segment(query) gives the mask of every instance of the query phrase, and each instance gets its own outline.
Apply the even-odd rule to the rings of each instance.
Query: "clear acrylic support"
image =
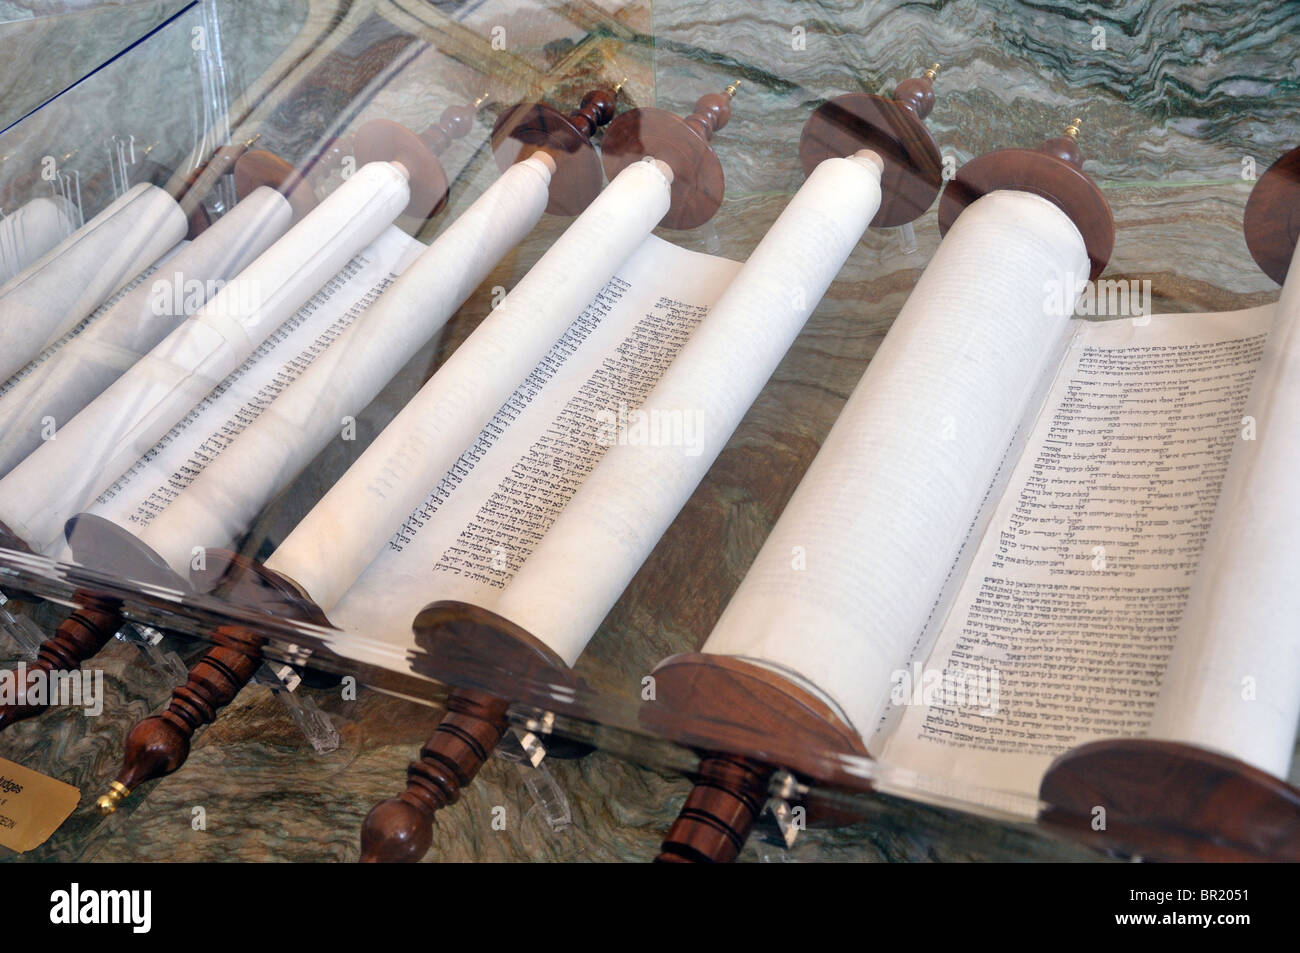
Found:
[[[308,742],[318,754],[326,754],[337,750],[341,743],[341,736],[328,715],[319,708],[313,699],[297,691],[302,682],[301,677],[291,665],[266,663],[262,665],[254,676],[255,681],[269,687],[300,729]]]
[[[0,628],[19,648],[28,659],[35,659],[42,644],[46,637],[41,628],[32,620],[19,611],[14,611],[15,605],[0,591]]]
[[[556,834],[562,833],[573,825],[572,810],[567,797],[543,762],[546,753],[540,739],[531,732],[513,728],[504,735],[494,752],[495,756],[517,764],[522,774],[522,779],[533,801],[533,806],[527,814],[539,813],[549,829]]]
[[[903,254],[908,255],[915,253],[918,247],[914,228],[912,222],[902,224],[898,231],[900,239],[900,247]]]
[[[184,685],[188,676],[188,670],[178,655],[164,646],[162,632],[150,626],[135,623],[131,623],[119,629],[116,636],[119,640],[135,645],[151,669],[161,674],[170,686]]]

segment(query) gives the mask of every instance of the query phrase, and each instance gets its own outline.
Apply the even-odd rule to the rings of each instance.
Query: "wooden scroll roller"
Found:
[[[186,762],[194,732],[215,720],[220,709],[233,700],[262,664],[266,637],[252,626],[233,624],[218,627],[209,637],[213,644],[190,670],[186,683],[174,690],[167,710],[136,723],[126,739],[122,769],[96,804],[101,813],[110,814],[140,784],[173,773]],[[284,619],[292,619],[328,626],[327,618],[294,581],[230,551],[207,550],[205,568],[194,573],[196,590],[214,592],[232,603]]]
[[[486,761],[507,730],[508,701],[486,691],[457,688],[448,697],[444,717],[422,748],[418,760],[409,765],[407,787],[400,795],[377,804],[366,817],[361,834],[361,862],[416,862],[430,849],[436,811],[455,803]],[[581,682],[553,651],[515,623],[479,606],[444,600],[425,607],[412,623],[417,643],[427,654],[431,669],[423,673],[448,682],[458,680],[456,674],[490,659],[493,672],[503,678],[562,686],[572,692]],[[585,754],[591,749],[579,745],[566,748],[548,747],[549,756],[562,757]]]
[[[234,625],[219,628],[210,636],[215,644],[192,669],[187,684],[177,690],[167,711],[138,724],[128,740],[123,769],[111,791],[100,800],[100,809],[109,812],[140,783],[176,771],[188,757],[189,740],[196,729],[214,720],[220,708],[229,703],[260,666],[265,638],[252,626]],[[304,620],[328,626],[328,619],[295,582],[268,568],[227,554],[208,559],[209,569],[191,574],[196,591],[219,591],[245,605],[272,616]],[[166,569],[152,551],[110,523],[90,517],[79,517],[75,536],[96,552],[88,564],[103,565],[104,553],[116,551],[133,552],[132,561],[138,565],[152,559],[158,572]],[[443,115],[459,117],[442,125],[443,144],[426,133],[421,148],[440,148],[469,124],[474,112],[464,109]],[[612,106],[613,95],[599,90],[584,99],[593,122],[605,121]],[[369,124],[357,133],[359,141],[372,125],[389,137],[392,125]],[[533,144],[548,149],[551,140],[538,137],[534,131],[528,133]],[[565,148],[573,141],[563,132],[552,140]],[[108,565],[121,565],[124,557],[118,556]],[[570,189],[569,200],[577,202],[580,197]],[[170,586],[184,587],[172,575]]]
[[[723,744],[702,749],[694,787],[664,841],[657,862],[730,862],[737,857],[765,804],[770,777],[781,767],[808,778],[823,772],[821,767],[784,759],[777,765],[754,756],[755,746],[771,740],[785,751],[811,750],[857,756],[867,755],[858,734],[816,696],[790,680],[752,663],[726,656],[698,653],[672,657],[655,671],[657,704],[646,709],[643,719],[649,728],[677,734],[657,716],[668,711],[680,727],[692,722],[709,725],[710,742]],[[942,154],[923,121],[934,106],[933,81],[940,67],[934,63],[922,76],[899,83],[893,98],[857,93],[837,97],[820,106],[805,123],[798,152],[806,175],[827,158],[848,156],[864,148],[874,150],[884,161],[881,208],[871,222],[872,227],[892,227],[912,221],[932,206],[942,184]]]
[[[601,191],[603,184],[601,163],[591,139],[597,129],[614,119],[617,101],[623,82],[610,88],[594,89],[584,96],[578,109],[567,115],[546,104],[529,102],[510,107],[499,116],[492,131],[492,146],[498,166],[503,170],[539,151],[546,152],[555,163],[556,169],[552,176],[546,213],[560,216],[575,216],[585,210]]]
[[[288,198],[298,220],[315,205],[314,184],[326,176],[348,156],[353,156],[358,166],[373,161],[393,161],[401,164],[408,171],[411,197],[404,214],[423,219],[431,217],[445,206],[449,191],[446,175],[438,158],[453,141],[468,134],[486,97],[481,97],[469,105],[451,106],[444,110],[438,122],[418,134],[396,122],[384,119],[371,120],[360,127],[356,133],[335,138],[305,169],[300,170],[281,157],[265,150],[254,150],[244,155],[235,166],[236,193],[241,198],[263,184],[279,190]]]
[[[1054,760],[1040,784],[1040,823],[1081,842],[1151,861],[1300,861],[1300,789],[1232,757],[1177,742],[1136,738],[1097,741],[1075,748]],[[1099,809],[1104,810],[1104,827],[1098,827]]]
[[[1279,284],[1284,284],[1300,234],[1300,147],[1284,155],[1271,166],[1253,187],[1245,209],[1243,226],[1248,249],[1261,270]]]
[[[1040,822],[1082,842],[1150,860],[1179,861],[1300,860],[1300,789],[1237,759],[1181,742],[1137,738],[1105,740],[1082,745],[1056,758],[1040,783]],[[1248,248],[1261,270],[1280,284],[1284,282],[1300,236],[1300,148],[1281,157],[1255,184],[1245,209],[1243,227]],[[1105,810],[1105,829],[1096,827],[1097,807]]]
[[[1098,278],[1108,261],[1114,246],[1114,220],[1109,206],[1096,183],[1082,171],[1082,160],[1077,141],[1081,119],[1072,120],[1063,135],[1048,139],[1037,150],[1017,149],[996,150],[965,163],[945,188],[939,206],[940,234],[945,234],[966,207],[984,195],[997,190],[1017,190],[1039,195],[1059,207],[1080,230],[1090,262],[1090,281]]]
[[[607,177],[612,180],[627,166],[647,156],[666,162],[673,170],[670,209],[659,224],[673,229],[691,229],[708,221],[717,211],[724,197],[725,179],[721,163],[709,143],[714,133],[725,126],[731,116],[731,101],[741,84],[737,80],[720,93],[705,94],[696,102],[693,113],[685,117],[652,107],[642,107],[628,111],[611,122],[602,141],[602,160]]]
[[[95,591],[81,589],[74,593],[73,600],[79,607],[60,624],[54,636],[43,643],[35,663],[28,668],[29,672],[63,671],[75,668],[101,650],[121,626],[120,601]],[[210,225],[211,221],[201,202],[221,177],[231,171],[258,137],[254,136],[247,141],[221,147],[204,163],[183,179],[173,174],[169,179],[159,167],[156,171],[161,184],[174,196],[187,216],[190,228],[186,238],[193,239]],[[47,706],[23,704],[0,704],[0,729],[40,713]],[[30,547],[7,527],[0,523],[0,547],[30,553]]]
[[[882,205],[870,224],[874,227],[893,227],[913,221],[930,208],[942,185],[942,156],[924,121],[933,108],[935,97],[932,85],[940,67],[936,62],[919,77],[907,79],[898,85],[892,98],[855,92],[835,97],[818,108],[804,124],[799,146],[800,161],[806,177],[826,158],[848,156],[861,149],[872,149],[885,161],[881,179]]]
[[[476,109],[484,103],[482,97],[471,106],[452,107],[444,112],[441,122],[418,138],[393,123],[381,120],[365,124],[357,133],[358,161],[391,158],[423,176],[418,187],[415,175],[410,176],[413,196],[422,187],[424,199],[445,201],[446,179],[433,153],[471,128]],[[248,150],[255,138],[243,144],[223,148],[195,177],[186,196],[207,189],[233,165],[237,196],[241,199],[264,184],[282,191],[290,203],[296,222],[317,203],[307,178],[282,159],[264,150]],[[100,651],[122,624],[121,600],[92,590],[80,590],[73,596],[80,608],[67,617],[39,652],[35,667],[48,671],[74,668]],[[110,558],[80,561],[87,565],[115,566],[123,577],[147,582],[156,576],[126,573],[125,565],[140,567],[138,572],[162,572],[159,560],[137,553],[127,560],[119,552],[135,552],[140,547],[129,534],[104,531],[90,520],[81,519],[81,534],[106,537],[90,545]],[[40,713],[44,706],[0,704],[0,728]],[[167,570],[159,584],[185,589],[184,583]]]
[[[665,730],[657,715],[670,712],[673,721],[707,725],[712,749],[702,752],[690,794],[666,836],[657,863],[727,863],[737,858],[768,799],[769,779],[781,767],[801,777],[819,776],[826,753],[867,756],[860,736],[823,701],[793,681],[763,667],[732,657],[692,652],[670,658],[655,670],[656,704],[647,708],[642,720],[651,729]],[[765,759],[762,747],[770,742],[783,751],[778,765]],[[792,752],[809,751],[807,762]]]

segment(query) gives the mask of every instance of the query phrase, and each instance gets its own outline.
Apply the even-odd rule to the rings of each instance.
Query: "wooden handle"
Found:
[[[826,776],[826,753],[866,756],[861,738],[825,702],[781,674],[734,657],[691,652],[667,659],[655,670],[656,700],[641,705],[641,724],[661,735],[685,741],[701,753],[695,786],[664,841],[657,862],[730,862],[738,855],[766,801],[767,780],[779,766],[810,777]],[[733,753],[767,749],[763,760]],[[845,780],[834,776],[832,784]]]
[[[366,816],[361,835],[361,861],[366,863],[383,862],[417,862],[430,849],[435,812],[456,802],[462,792],[473,780],[507,729],[507,705],[503,700],[479,693],[457,692],[448,698],[447,713],[421,750],[419,759],[408,766],[406,790],[401,794],[378,804]]]
[[[163,713],[148,717],[134,726],[127,738],[122,769],[106,793],[97,800],[97,807],[103,815],[115,811],[119,803],[142,783],[171,774],[180,768],[187,759],[193,734],[201,727],[214,721],[220,709],[230,702],[251,679],[261,662],[260,651],[264,639],[251,629],[233,626],[217,630],[212,638],[219,643],[207,651],[191,669],[186,683],[174,690],[170,704]]]
[[[121,624],[122,618],[115,601],[106,600],[92,593],[80,591],[73,597],[84,604],[60,624],[54,636],[42,643],[35,662],[26,669],[29,677],[34,673],[48,674],[76,669],[85,661],[97,654],[113,636]],[[0,730],[19,721],[34,717],[47,709],[48,705],[27,703],[25,698],[23,702],[0,705]]]
[[[137,724],[127,737],[122,769],[108,791],[96,802],[101,813],[112,813],[120,802],[142,783],[178,771],[188,757],[192,737],[199,728],[214,721],[222,707],[230,703],[262,664],[266,637],[254,628],[238,625],[219,626],[211,635],[212,647],[192,666],[185,684],[174,690],[168,709]],[[191,574],[194,591],[221,594],[229,601],[276,616],[329,625],[323,614],[294,581],[233,552],[215,549],[207,551],[206,567]]]
[[[471,783],[507,729],[508,701],[484,690],[457,689],[448,698],[446,715],[407,771],[406,791],[375,806],[366,818],[361,835],[363,862],[417,862],[428,850],[432,841],[432,826],[436,812],[457,801],[462,791]],[[489,662],[498,678],[554,682],[575,688],[579,682],[559,657],[528,632],[502,616],[472,604],[444,600],[428,605],[418,613],[413,623],[416,643],[423,652],[415,666],[422,673],[449,685],[472,675],[474,668]]]
[[[745,758],[716,754],[701,758],[697,781],[661,846],[661,852],[655,859],[655,863],[730,863],[739,855],[766,800],[766,780],[772,770],[757,762]]]
[[[737,81],[727,87],[723,93],[708,93],[700,97],[695,104],[693,112],[684,118],[685,124],[696,131],[706,142],[710,141],[715,133],[726,125],[730,118],[732,110],[731,102],[741,83]]]
[[[438,122],[428,128],[419,136],[435,155],[441,155],[452,142],[467,135],[472,128],[479,108],[486,101],[486,97],[481,97],[472,104],[455,105],[447,107],[440,116]]]

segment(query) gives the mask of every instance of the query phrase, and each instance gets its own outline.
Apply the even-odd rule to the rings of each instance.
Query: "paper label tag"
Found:
[[[22,853],[43,844],[70,815],[80,801],[80,792],[77,788],[4,759],[0,757],[0,845]]]

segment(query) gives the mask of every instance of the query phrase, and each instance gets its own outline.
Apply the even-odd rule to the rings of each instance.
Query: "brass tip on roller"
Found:
[[[1081,119],[1076,117],[1072,119],[1070,123],[1066,128],[1064,132],[1065,135],[1072,139],[1077,139],[1079,132],[1079,127],[1082,121]]]
[[[735,79],[732,83],[728,85],[724,91],[729,98],[734,98],[742,82],[740,79]]]
[[[112,781],[108,792],[99,797],[96,802],[96,807],[100,814],[106,816],[115,812],[119,804],[131,793],[129,788],[117,781]]]
[[[923,76],[929,81],[933,82],[937,75],[940,69],[940,64],[936,62],[925,70]]]

